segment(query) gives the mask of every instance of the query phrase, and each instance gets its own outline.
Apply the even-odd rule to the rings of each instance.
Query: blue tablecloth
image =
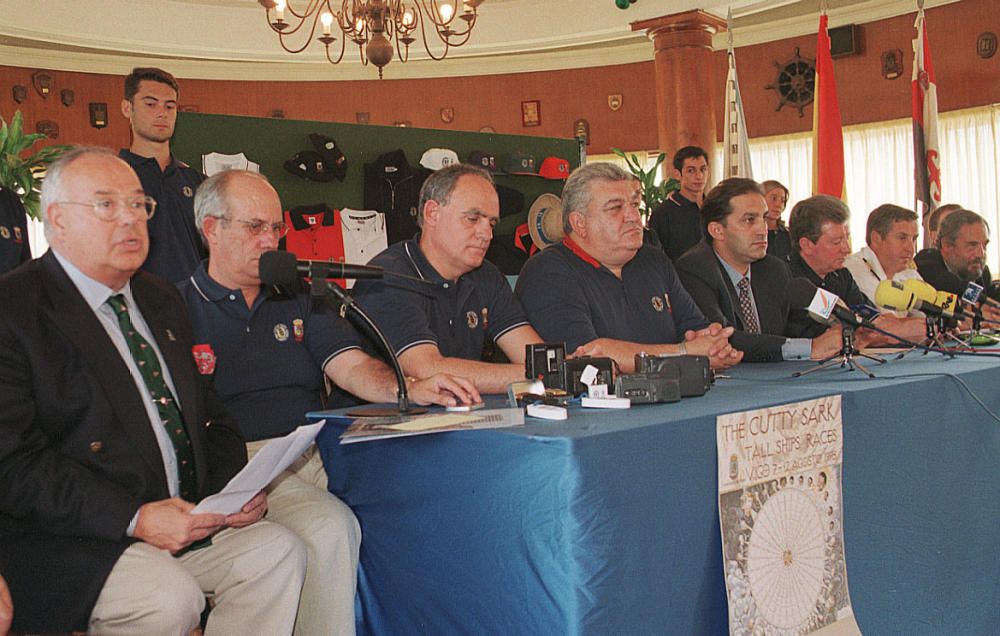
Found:
[[[912,354],[875,368],[878,380],[836,368],[793,380],[788,374],[809,364],[740,365],[703,397],[617,412],[573,410],[565,423],[531,420],[522,428],[448,433],[339,446],[340,427],[328,426],[318,440],[333,491],[355,510],[363,530],[359,588],[361,634],[722,634],[728,631],[717,505],[715,415],[840,393],[843,397],[844,445],[844,528],[849,587],[858,623],[865,634],[998,633],[1000,613],[1000,427],[959,383],[964,383],[995,412],[1000,411],[1000,359],[950,359]]]

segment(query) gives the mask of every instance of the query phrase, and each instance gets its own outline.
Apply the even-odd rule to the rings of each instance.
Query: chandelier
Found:
[[[401,62],[408,62],[410,45],[415,42],[418,34],[429,57],[434,60],[444,60],[451,47],[463,46],[468,41],[477,19],[477,8],[484,0],[334,0],[306,0],[304,10],[296,11],[289,0],[257,0],[266,10],[266,19],[272,30],[278,34],[280,44],[285,51],[294,54],[302,53],[315,39],[324,45],[327,60],[334,65],[342,61],[348,39],[357,45],[363,66],[371,63],[377,67],[381,80],[384,67],[393,59],[394,50]],[[340,37],[340,49],[334,58],[330,45],[339,39],[334,34],[334,24]],[[286,44],[286,38],[297,40],[302,46]],[[318,25],[323,35],[316,36]],[[457,4],[462,6],[461,13],[456,10]],[[340,10],[333,10],[338,3]]]

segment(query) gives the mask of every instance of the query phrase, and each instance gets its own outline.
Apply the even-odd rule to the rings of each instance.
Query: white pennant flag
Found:
[[[726,100],[724,142],[724,178],[737,177],[753,179],[749,145],[745,120],[738,82],[732,39],[732,23],[729,19],[728,73],[726,83]]]

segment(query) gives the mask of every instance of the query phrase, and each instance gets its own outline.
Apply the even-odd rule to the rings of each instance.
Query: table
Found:
[[[1000,425],[969,397],[963,382],[994,412],[1000,412],[1000,359],[911,354],[875,368],[877,380],[838,368],[793,379],[788,374],[812,363],[740,364],[703,397],[617,412],[573,410],[567,422],[530,421],[523,428],[450,433],[338,446],[338,427],[328,426],[318,439],[333,491],[355,510],[363,531],[359,576],[360,634],[723,634],[728,628],[717,505],[715,419],[718,414],[803,400],[838,393],[843,395],[844,447],[844,528],[849,587],[857,622],[865,634],[997,633],[1000,614]]]

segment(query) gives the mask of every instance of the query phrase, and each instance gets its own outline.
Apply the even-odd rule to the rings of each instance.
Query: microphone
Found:
[[[956,314],[963,318],[966,314],[958,304],[958,298],[956,294],[936,289],[931,285],[923,281],[915,279],[908,279],[902,283],[904,291],[912,292],[914,297],[923,303],[928,303],[941,308],[942,314],[947,318],[953,318]]]
[[[261,282],[268,285],[287,286],[296,282],[301,273],[311,278],[310,294],[315,297],[325,296],[328,300],[335,299],[354,311],[369,327],[388,358],[397,379],[398,413],[411,414],[426,412],[426,409],[410,408],[406,385],[406,379],[398,359],[388,340],[370,316],[343,289],[329,280],[342,277],[359,278],[378,278],[383,276],[383,269],[379,267],[330,263],[319,261],[298,261],[294,253],[279,251],[270,251],[261,254],[259,265]],[[388,414],[380,412],[371,414]]]
[[[934,304],[936,302],[938,291],[935,287],[920,279],[908,279],[902,282],[903,290],[912,293],[918,299],[922,301]]]
[[[805,278],[793,278],[789,283],[788,288],[790,305],[794,308],[806,309],[812,318],[818,322],[829,324],[831,315],[852,327],[867,326],[867,322],[849,309],[837,295],[817,287]]]
[[[836,365],[842,368],[847,367],[861,372],[871,379],[874,375],[855,358],[862,357],[881,363],[886,361],[876,356],[860,352],[856,347],[855,335],[857,328],[864,327],[881,331],[870,322],[863,319],[848,308],[838,296],[826,290],[817,287],[805,278],[792,278],[788,285],[790,307],[795,308],[805,308],[811,318],[823,324],[829,325],[831,316],[843,323],[840,330],[841,347],[839,353],[828,357],[810,370],[792,373],[793,377],[798,377],[807,373]]]
[[[962,309],[958,301],[958,296],[955,294],[939,290],[936,295],[935,304],[941,307],[945,312],[962,317],[971,317],[971,314]]]
[[[262,254],[260,258],[260,277],[262,282],[269,285],[288,285],[294,283],[300,275],[311,278],[316,277],[330,280],[348,278],[354,279],[373,278],[382,278],[385,273],[383,267],[364,265],[332,262],[313,260],[297,260],[294,253],[283,251],[270,251]]]
[[[991,297],[984,287],[970,280],[960,295],[961,299],[966,302],[979,308],[987,305],[995,309],[1000,309],[1000,302]],[[997,281],[990,285],[995,288],[997,285]]]
[[[908,311],[912,309],[917,309],[927,314],[952,319],[956,317],[967,317],[966,313],[956,306],[957,298],[951,293],[934,291],[934,301],[929,301],[918,298],[901,283],[895,281],[885,280],[880,282],[876,290],[876,303],[887,308],[899,311]],[[939,300],[944,303],[944,307],[938,303]],[[939,298],[939,294],[945,295]]]

